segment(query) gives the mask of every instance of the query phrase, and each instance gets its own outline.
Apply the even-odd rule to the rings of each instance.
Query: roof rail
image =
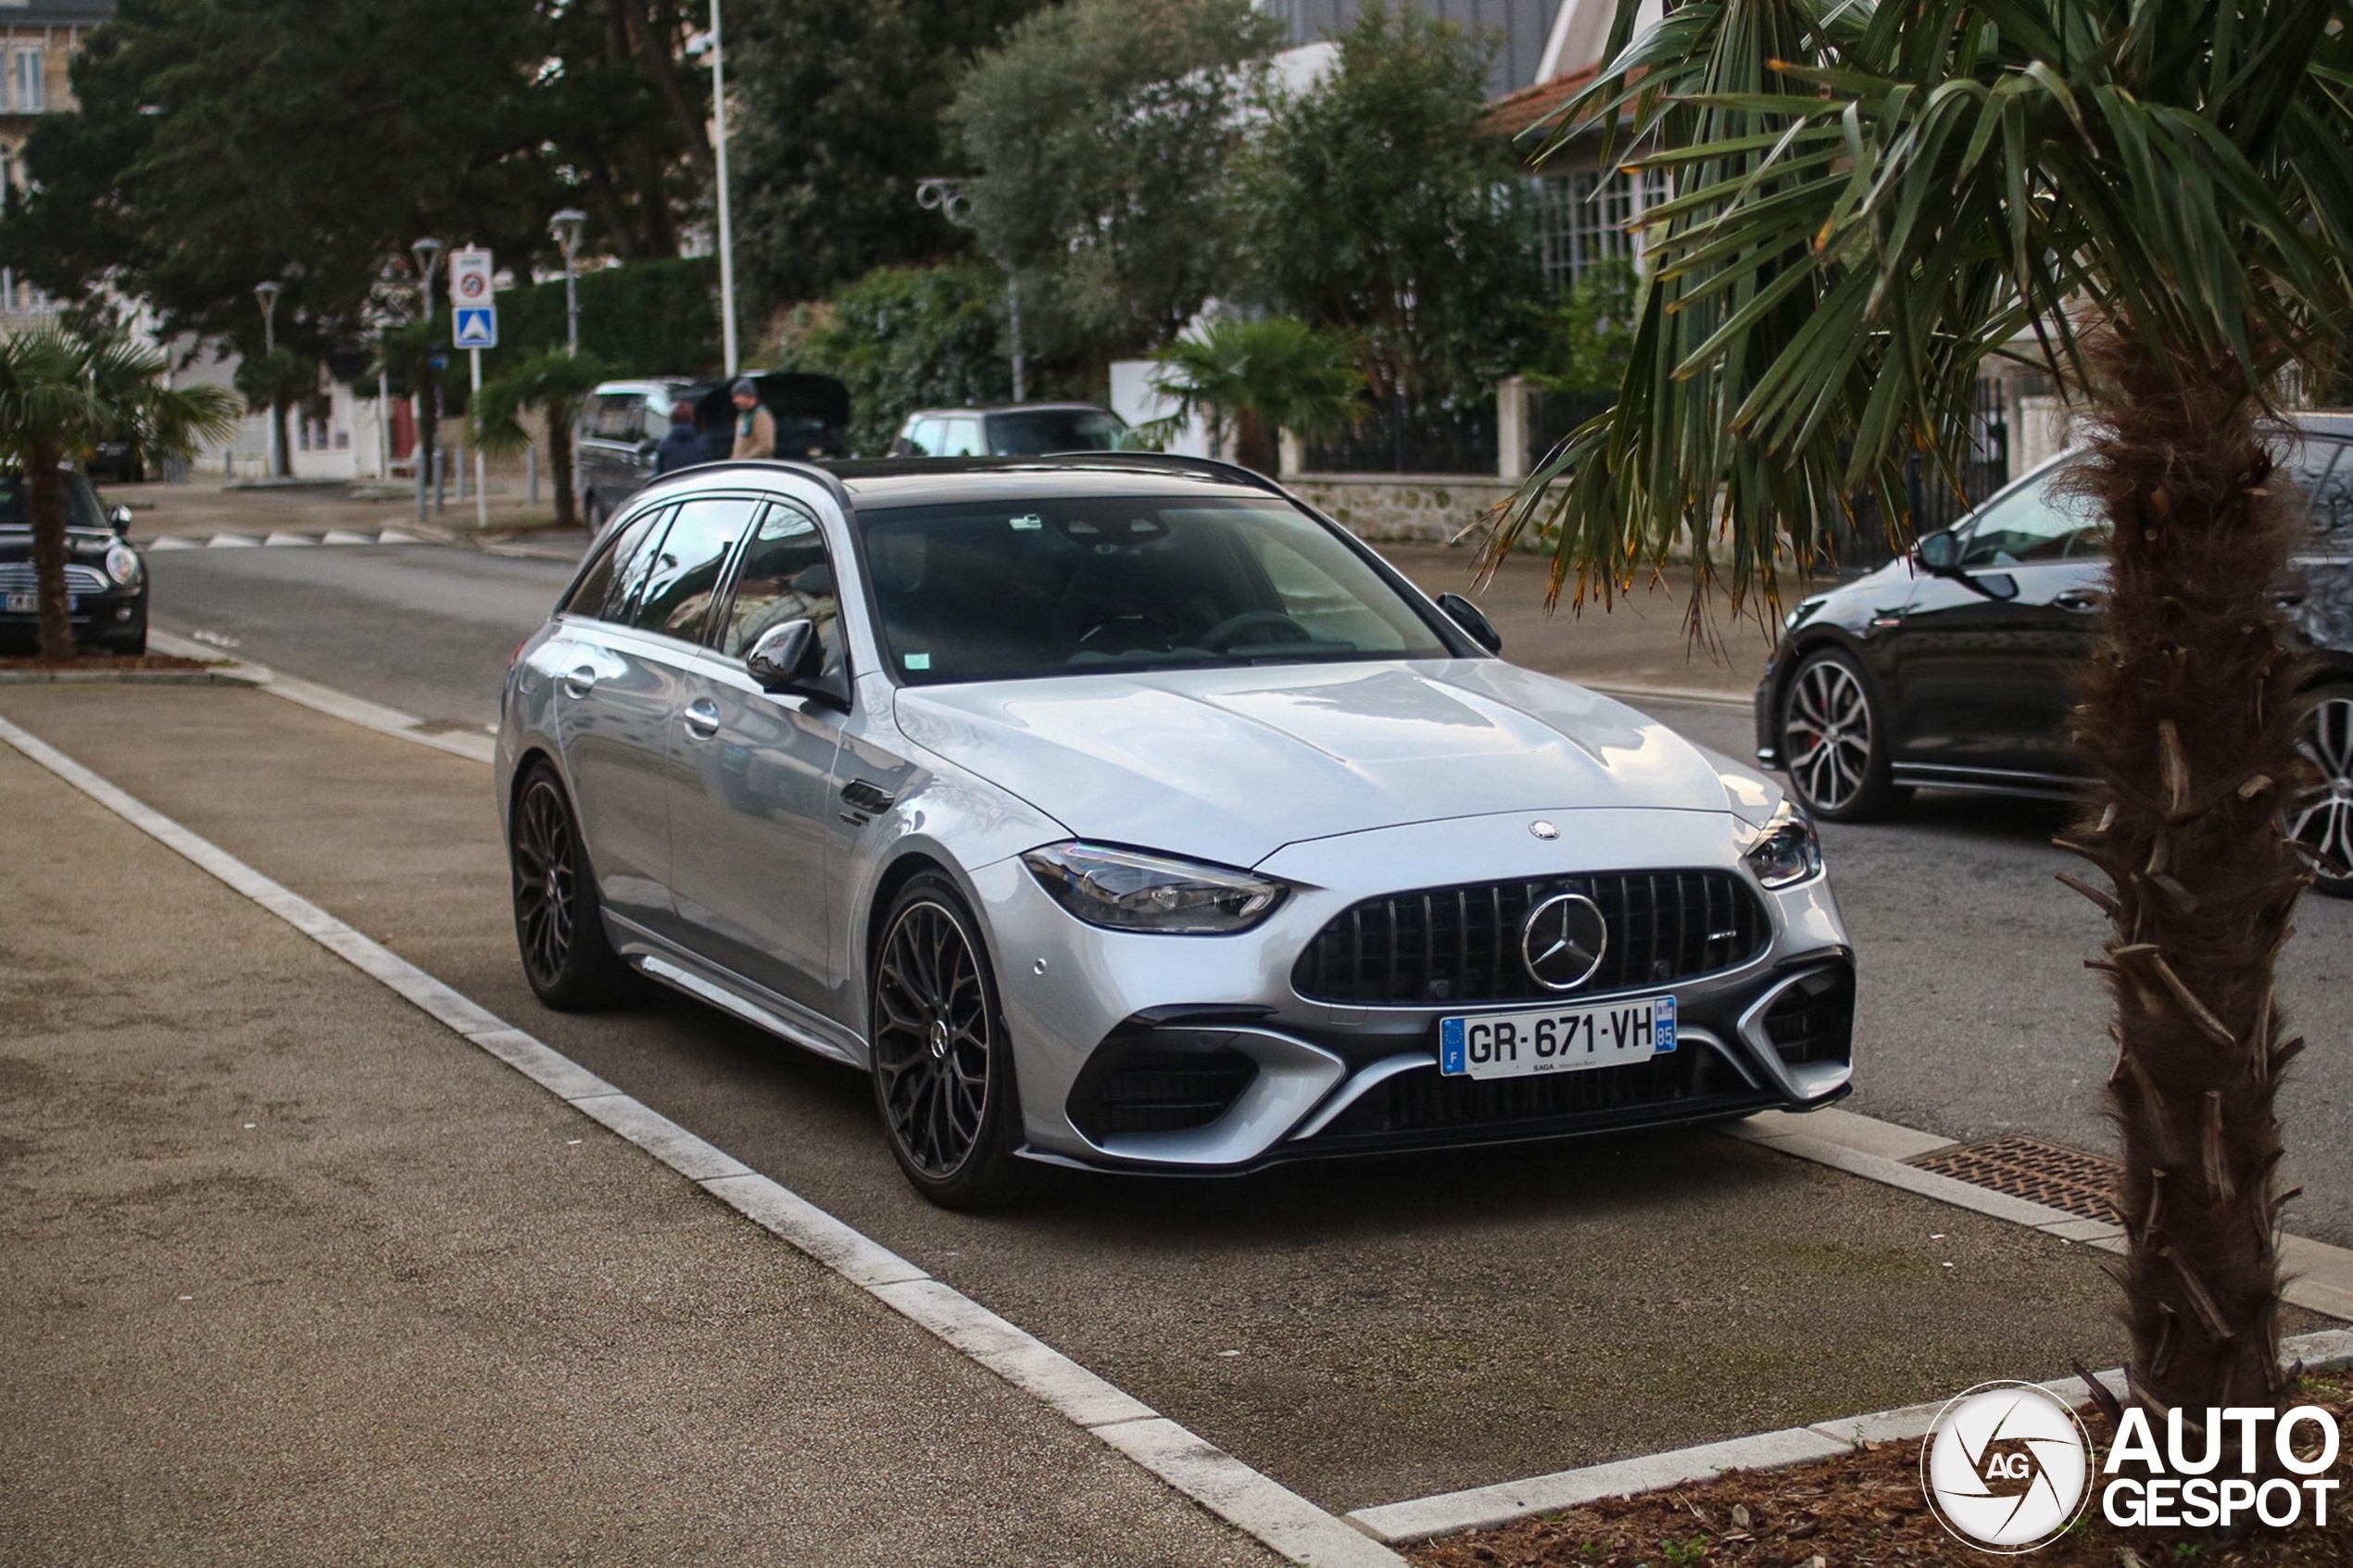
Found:
[[[1288,493],[1273,479],[1239,465],[1209,458],[1163,453],[1084,450],[1042,455],[1044,461],[1066,460],[1075,465],[1095,466],[1105,463],[1192,474],[1196,476],[1241,483],[1288,497]]]

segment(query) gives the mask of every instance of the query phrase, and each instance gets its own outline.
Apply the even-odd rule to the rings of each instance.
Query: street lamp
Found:
[[[914,196],[920,209],[938,212],[953,226],[970,229],[975,225],[970,211],[970,199],[961,180],[936,176],[919,181]],[[1009,325],[1013,397],[1016,402],[1026,401],[1026,363],[1023,346],[1017,276],[1013,267],[1007,265]]]
[[[576,255],[586,219],[585,213],[578,209],[567,208],[557,213],[550,219],[550,232],[557,241],[564,256],[569,353],[576,358],[579,348],[579,312],[576,287]]]
[[[274,310],[283,286],[275,281],[264,281],[255,286],[254,292],[263,310],[265,321],[265,361],[274,357]],[[273,478],[280,476],[283,464],[279,433],[278,406],[274,383],[265,381],[270,402],[269,416],[270,474]],[[265,363],[265,376],[269,369]]]
[[[424,428],[424,408],[421,378],[412,378],[412,403],[418,438],[414,463],[416,482],[415,497],[417,521],[422,525],[428,520],[427,444]],[[435,265],[445,246],[434,238],[422,238],[412,244],[411,250],[419,273],[422,320],[429,328],[434,316],[432,282]],[[424,345],[429,355],[431,344]]]
[[[727,378],[734,379],[739,372],[739,363],[732,247],[730,182],[728,174],[728,138],[720,0],[711,0],[711,25],[707,33],[688,44],[689,56],[708,52],[712,76],[716,201],[724,355]]]

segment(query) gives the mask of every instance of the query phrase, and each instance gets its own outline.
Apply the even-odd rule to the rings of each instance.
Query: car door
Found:
[[[663,505],[623,519],[598,563],[585,574],[569,604],[560,645],[550,659],[557,671],[551,721],[603,905],[614,916],[655,931],[670,926],[668,809],[662,767],[666,721],[677,696],[672,661],[648,650],[629,623],[659,558],[675,508]]]
[[[2291,459],[2308,527],[2292,558],[2293,580],[2282,591],[2283,606],[2303,642],[2340,656],[2353,656],[2353,444],[2309,433]]]
[[[2070,777],[2079,772],[2069,731],[2077,676],[2097,636],[2107,573],[2106,525],[2094,506],[2056,487],[2058,470],[2051,468],[1996,496],[1957,528],[1957,577],[1920,571],[1884,646],[1896,714],[1897,764],[1956,770],[1957,779],[1978,770]]]
[[[632,455],[643,426],[638,411],[643,400],[638,393],[616,391],[599,394],[591,399],[583,424],[580,456],[583,487],[609,512],[619,508],[638,486]]]
[[[771,499],[739,554],[727,603],[694,671],[675,740],[679,757],[672,785],[673,882],[683,927],[694,950],[770,991],[820,1011],[830,1010],[834,972],[843,960],[835,860],[833,776],[850,686],[835,573],[820,524],[811,510],[789,499]],[[744,659],[762,632],[799,618],[815,624],[824,654],[824,682],[838,699],[763,692],[745,671]]]

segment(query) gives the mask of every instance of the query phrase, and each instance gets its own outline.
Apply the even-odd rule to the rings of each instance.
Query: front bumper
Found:
[[[1854,960],[1825,878],[1759,896],[1770,930],[1755,953],[1715,973],[1557,998],[1564,1007],[1671,993],[1677,999],[1679,1050],[1618,1067],[1478,1082],[1437,1071],[1439,1021],[1542,1005],[1527,1001],[1353,1007],[1307,998],[1292,984],[1293,962],[1329,920],[1361,900],[1411,888],[1656,867],[1725,869],[1743,876],[1729,815],[1704,812],[1562,810],[1543,813],[1562,829],[1556,843],[1529,837],[1530,812],[1420,824],[1290,846],[1260,866],[1298,889],[1263,927],[1235,937],[1172,937],[1097,930],[1064,913],[1013,859],[975,875],[988,913],[1033,1158],[1100,1167],[1227,1173],[1297,1158],[1545,1138],[1827,1105],[1849,1092]]]
[[[144,584],[134,589],[74,595],[70,620],[78,642],[129,642],[141,638],[146,628],[146,593]],[[38,618],[35,612],[11,613],[0,609],[0,647],[32,646],[38,640]]]

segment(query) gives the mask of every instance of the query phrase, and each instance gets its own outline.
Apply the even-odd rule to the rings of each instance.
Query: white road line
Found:
[[[259,547],[259,541],[249,535],[232,533],[219,533],[210,537],[207,544],[208,548]]]
[[[322,535],[321,541],[322,545],[346,546],[355,545],[371,545],[378,542],[374,535],[341,529],[331,529]]]
[[[1925,1436],[1944,1404],[1938,1402],[1849,1417],[1504,1483],[1354,1511],[1347,1519],[1378,1539],[1399,1544],[1508,1524],[1520,1518],[1683,1485],[1706,1482],[1728,1471],[1779,1468],[1842,1455],[1862,1443],[1906,1440]],[[2353,1330],[2331,1330],[2289,1339],[2282,1347],[2283,1365],[2301,1361],[2310,1371],[2353,1366]],[[2042,1385],[2074,1408],[2089,1403],[2090,1392],[2082,1379],[2071,1377]],[[2113,1368],[2095,1375],[2120,1399],[2128,1394],[2123,1372]]]
[[[204,547],[200,543],[177,536],[167,535],[157,537],[141,547],[148,553],[166,551],[195,549]]]
[[[384,734],[406,740],[485,764],[496,759],[496,740],[491,734],[465,731],[426,732],[423,719],[333,688],[290,676],[242,659],[231,669],[273,695]],[[199,658],[218,657],[218,647],[151,628],[148,642],[157,652]]]
[[[1157,1413],[1044,1343],[555,1051],[11,722],[0,718],[0,740],[397,993],[453,1030],[963,1353],[1054,1409],[1189,1498],[1290,1559],[1316,1568],[1403,1568],[1404,1560],[1356,1528]]]
[[[312,546],[317,545],[317,539],[310,535],[280,531],[271,533],[264,537],[262,544],[267,546]]]

